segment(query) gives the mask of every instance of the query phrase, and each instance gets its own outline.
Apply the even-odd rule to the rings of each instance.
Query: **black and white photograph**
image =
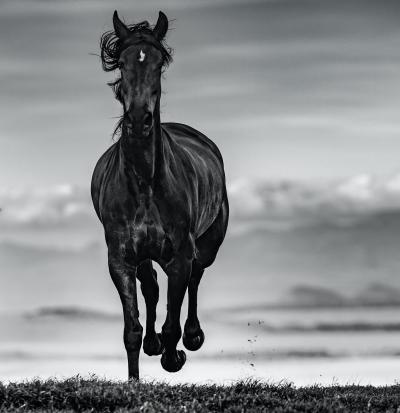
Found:
[[[398,412],[400,408],[400,0],[0,0],[0,412],[382,412]]]

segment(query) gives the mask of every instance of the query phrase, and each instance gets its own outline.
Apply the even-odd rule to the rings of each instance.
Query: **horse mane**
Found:
[[[118,68],[118,64],[120,56],[124,48],[123,42],[118,38],[113,30],[102,33],[100,40],[100,48],[101,52],[100,57],[103,70],[107,72],[113,71]],[[173,49],[167,45],[164,39],[160,41],[154,39],[152,43],[161,51],[163,58],[163,63],[162,70],[164,71],[168,65],[172,62],[172,57]],[[152,28],[147,20],[134,24],[126,25],[133,34],[153,36]],[[122,103],[121,86],[121,78],[119,77],[108,84],[112,89],[117,100]],[[123,113],[117,124],[113,133],[113,137],[121,134],[124,117]]]

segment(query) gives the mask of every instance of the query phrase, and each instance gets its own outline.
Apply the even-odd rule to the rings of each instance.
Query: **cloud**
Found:
[[[380,178],[367,174],[359,174],[343,180],[317,182],[285,180],[238,179],[228,184],[232,229],[242,228],[249,229],[261,227],[269,229],[289,229],[299,226],[314,225],[323,223],[340,226],[352,225],[372,214],[400,211],[400,174]],[[47,187],[29,188],[4,188],[0,190],[0,228],[14,227],[23,228],[35,228],[89,226],[99,225],[92,205],[89,189],[69,184],[62,184]]]
[[[46,0],[2,1],[0,16],[0,32],[4,39],[0,61],[2,120],[0,129],[2,173],[0,179],[2,184],[68,181],[78,183],[89,177],[89,167],[109,143],[115,120],[111,117],[120,115],[120,108],[105,84],[114,77],[101,71],[98,57],[89,54],[98,52],[98,38],[103,31],[112,28],[112,13],[115,7],[127,21],[149,20],[154,23],[160,4],[172,22],[168,42],[175,50],[174,61],[163,80],[162,119],[187,123],[207,132],[221,146],[230,173],[238,176],[245,170],[251,174],[262,174],[266,168],[277,176],[336,176],[353,173],[357,169],[380,172],[389,170],[398,164],[397,158],[399,123],[397,113],[399,104],[398,75],[399,59],[397,51],[399,28],[397,16],[399,7],[394,0],[387,2],[351,0],[344,2],[310,0],[306,2],[290,1],[255,1],[251,6],[244,0],[208,0],[189,2],[183,0],[139,2],[120,0],[112,3],[96,0],[53,2]],[[247,156],[250,151],[259,155]]]
[[[273,181],[247,180],[243,179],[232,183],[228,189],[231,207],[232,222],[242,228],[266,227],[272,229],[284,229],[307,225],[312,225],[324,223],[340,226],[351,225],[373,214],[396,211],[400,210],[400,174],[384,178],[379,178],[366,174],[360,174],[344,180],[318,183],[287,181]]]
[[[40,228],[52,226],[75,225],[81,225],[88,221],[90,222],[94,217],[94,212],[91,203],[89,191],[80,187],[67,184],[61,184],[48,187],[28,188],[4,188],[0,190],[0,205],[2,209],[0,216],[0,227],[18,226],[21,227],[38,227]]]

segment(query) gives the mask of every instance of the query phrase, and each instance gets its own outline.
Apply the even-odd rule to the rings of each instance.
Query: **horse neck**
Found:
[[[139,184],[139,188],[151,188],[158,168],[160,167],[161,157],[161,140],[162,138],[160,117],[159,100],[153,114],[153,120],[154,122],[152,132],[147,138],[141,139],[130,138],[122,135],[120,141],[120,148],[121,160],[124,172],[129,175],[133,174]]]

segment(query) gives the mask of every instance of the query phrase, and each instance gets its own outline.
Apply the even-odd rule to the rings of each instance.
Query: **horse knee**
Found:
[[[153,301],[157,303],[159,299],[159,288],[158,284],[156,280],[155,280],[151,282],[145,281],[141,282],[141,290],[144,297]]]
[[[140,283],[141,290],[145,299],[148,299],[152,301],[158,302],[159,296],[159,288],[157,280],[157,275],[156,271],[152,267],[150,260],[150,263],[146,262],[138,267],[136,276]]]
[[[127,352],[135,351],[139,351],[141,347],[142,343],[143,328],[139,322],[136,322],[133,328],[126,328],[125,326],[124,333],[124,344]]]

